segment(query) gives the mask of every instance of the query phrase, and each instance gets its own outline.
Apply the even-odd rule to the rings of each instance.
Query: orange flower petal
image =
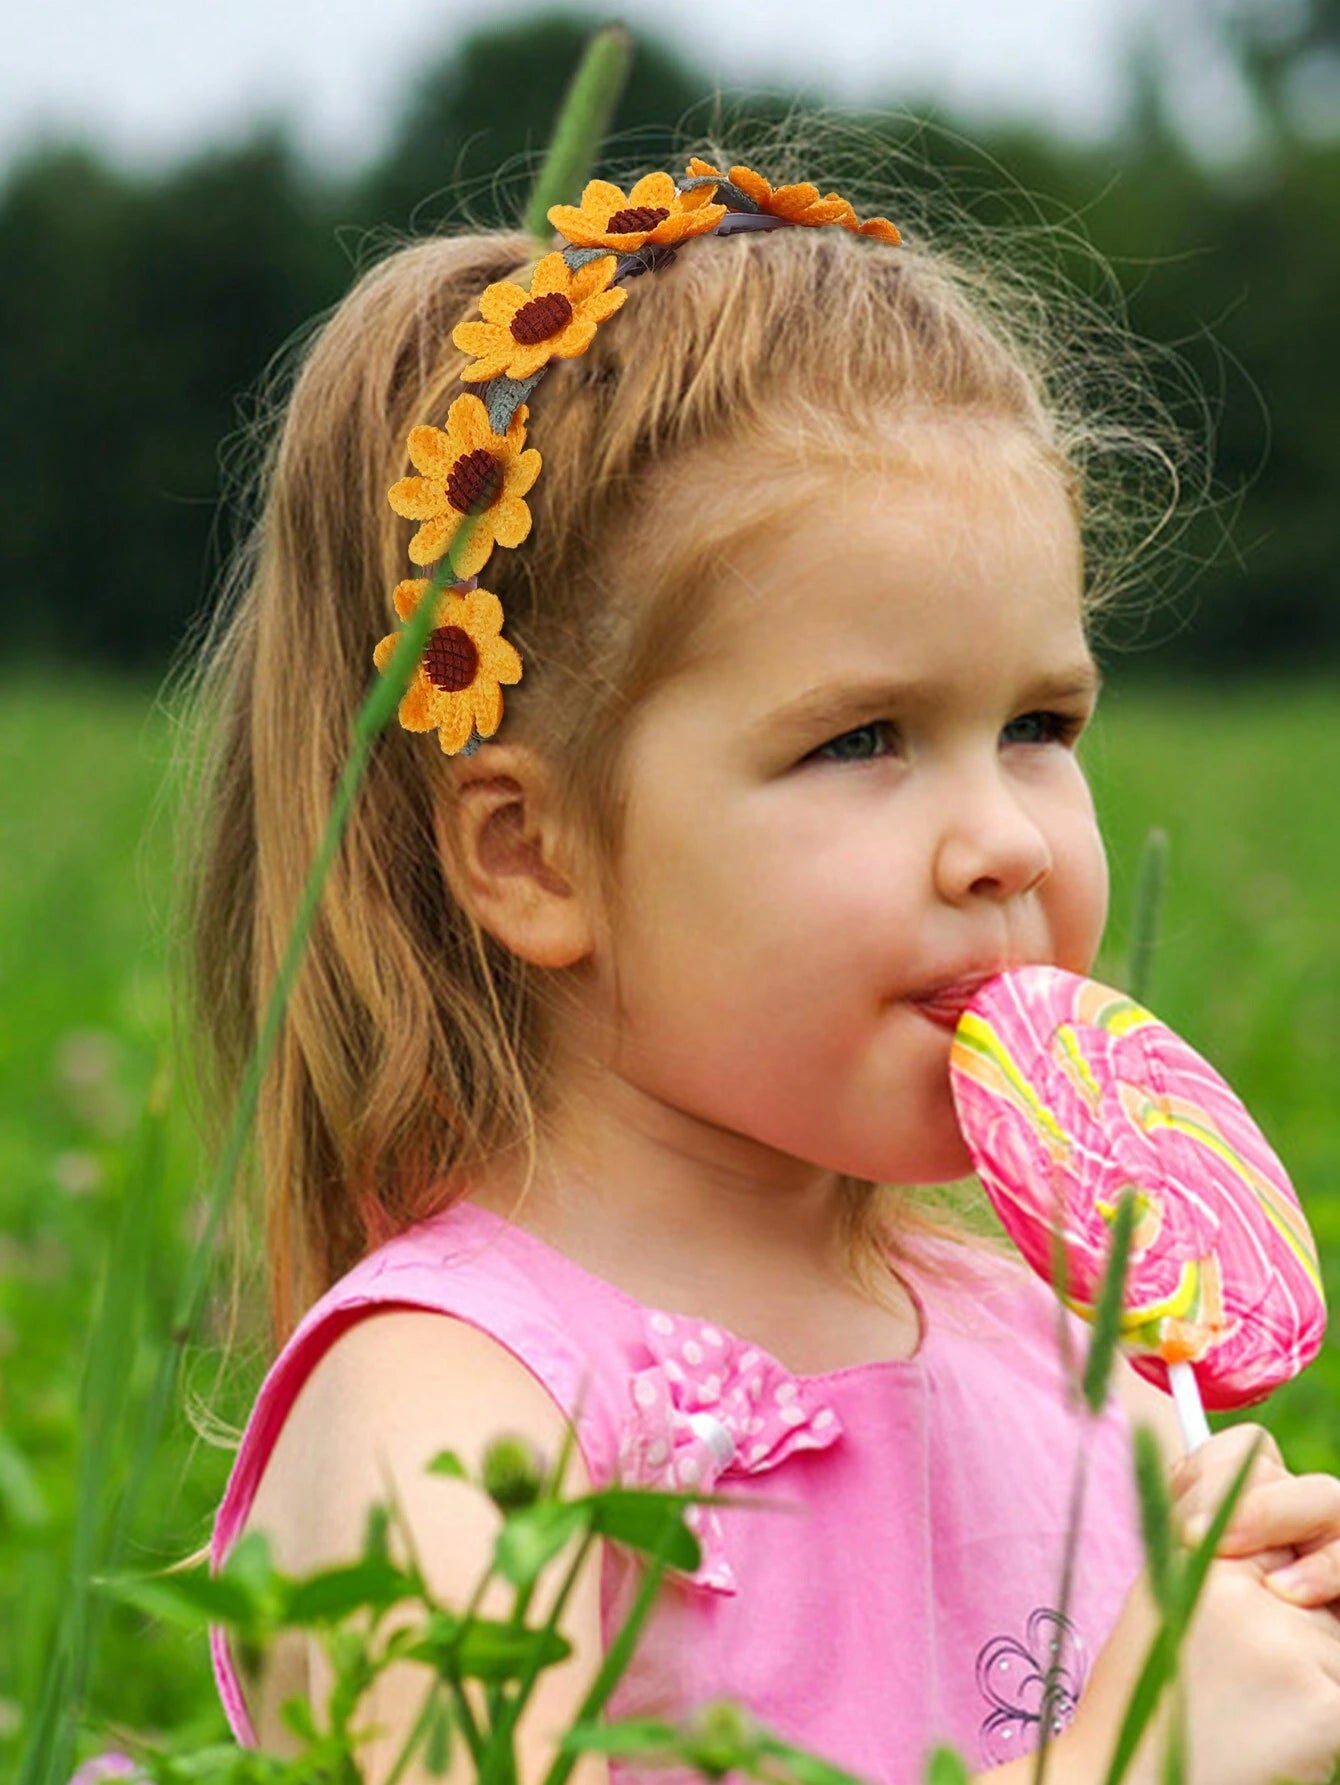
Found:
[[[731,167],[729,174],[730,181],[763,209],[768,209],[767,201],[772,197],[772,185],[762,176],[745,166],[738,164]]]
[[[482,737],[490,737],[498,731],[503,712],[503,697],[496,681],[486,676],[481,676],[472,684],[470,691],[474,721]]]
[[[629,195],[628,204],[630,208],[643,206],[658,207],[671,207],[676,201],[675,183],[668,172],[657,171],[644,176],[636,182]]]
[[[402,620],[408,621],[417,609],[419,602],[430,585],[430,579],[406,579],[399,582],[393,592],[392,598],[396,611]]]
[[[373,659],[375,667],[380,671],[384,669],[387,662],[393,653],[400,637],[400,633],[393,633],[381,639],[374,648]]]
[[[501,638],[493,638],[485,647],[481,647],[481,662],[494,679],[505,684],[511,685],[520,681],[522,676],[522,664],[519,655],[509,641]]]
[[[464,624],[481,650],[488,635],[495,634],[500,630],[504,616],[499,596],[483,587],[467,592],[464,598]]]
[[[447,435],[434,426],[420,425],[411,429],[407,442],[409,456],[416,470],[429,478],[445,483],[457,455]]]
[[[575,357],[586,351],[596,335],[596,319],[578,314],[560,333],[545,344],[551,356],[557,358]]]
[[[439,707],[439,742],[444,753],[457,754],[469,740],[473,724],[473,708],[467,691],[459,691],[445,696]]]
[[[416,732],[431,730],[437,723],[436,702],[433,697],[437,691],[420,665],[412,679],[406,692],[399,705],[398,714],[399,722],[405,729]]]
[[[500,281],[487,286],[479,301],[480,312],[486,322],[503,326],[509,325],[513,316],[529,299],[529,295],[523,288],[509,281]]]
[[[518,456],[505,475],[504,498],[523,497],[532,487],[542,467],[542,456],[537,449],[528,448]]]
[[[720,179],[724,177],[716,167],[701,158],[695,156],[690,158],[686,172],[689,177],[712,177]]]
[[[596,260],[589,262],[572,274],[571,283],[567,294],[575,307],[587,305],[595,295],[605,293],[617,270],[617,257],[611,254]],[[628,295],[620,289],[619,295],[621,300]]]
[[[450,510],[447,514],[426,521],[409,542],[408,555],[413,563],[423,565],[434,563],[447,549],[459,526],[462,517]],[[474,574],[463,571],[463,575]]]
[[[455,564],[454,575],[463,581],[478,574],[492,551],[495,538],[494,518],[502,504],[498,504],[495,508],[488,510],[479,517]]]
[[[507,376],[515,380],[527,378],[546,364],[558,351],[556,343],[563,337],[559,335],[528,346],[513,342],[513,352],[504,367]]]
[[[892,245],[899,245],[902,240],[901,234],[895,225],[887,218],[877,217],[868,220],[860,225],[858,233],[878,239]]]
[[[515,548],[528,536],[531,526],[531,514],[527,505],[520,497],[506,496],[496,504],[489,516],[497,543],[508,548]]]
[[[692,237],[710,232],[726,212],[727,206],[712,203],[692,211],[677,211],[657,225],[648,238],[654,244],[670,245]]]
[[[400,480],[387,491],[388,501],[395,512],[404,518],[418,520],[429,520],[443,513],[448,506],[442,482],[432,482],[422,477],[411,477]]]
[[[695,210],[712,201],[715,196],[715,188],[707,186],[693,188],[677,195],[677,205],[684,210]]]
[[[603,227],[594,225],[586,215],[573,207],[555,206],[547,214],[552,227],[573,246],[609,248],[611,244]],[[620,244],[631,243],[633,238],[620,237]]]
[[[599,217],[602,223],[606,215],[627,207],[630,201],[619,186],[604,180],[592,179],[584,186],[580,203],[580,210],[593,219]]]
[[[490,426],[485,405],[478,396],[468,393],[455,399],[448,410],[447,429],[458,449],[452,456],[452,464],[459,454],[481,448],[495,449],[496,438]]]
[[[542,258],[537,265],[531,283],[531,297],[557,292],[568,294],[572,276],[560,251],[553,251]]]
[[[597,323],[604,321],[622,307],[628,296],[627,289],[619,288],[611,290],[599,292],[585,300],[580,307],[580,312],[583,317]]]
[[[803,209],[817,202],[819,198],[818,188],[811,183],[800,183],[774,188],[772,195],[772,205],[783,214],[788,214],[793,210]]]

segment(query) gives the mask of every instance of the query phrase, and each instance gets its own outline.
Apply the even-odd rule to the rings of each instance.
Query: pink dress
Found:
[[[1091,1433],[1086,1508],[1068,1617],[1057,1614],[1071,1478],[1087,1420],[1068,1404],[1057,1333],[1064,1318],[1082,1360],[1088,1333],[1021,1264],[975,1253],[976,1282],[966,1292],[899,1264],[921,1319],[915,1356],[796,1376],[752,1343],[703,1320],[644,1306],[519,1227],[467,1200],[402,1234],[359,1263],[311,1308],[266,1377],[251,1415],[216,1522],[212,1550],[216,1566],[240,1531],[281,1425],[309,1371],[335,1338],[369,1309],[394,1305],[436,1310],[470,1322],[513,1352],[573,1420],[591,1480],[692,1485],[787,1506],[694,1508],[703,1561],[693,1576],[671,1572],[607,1717],[677,1714],[717,1696],[736,1699],[781,1735],[874,1782],[914,1785],[935,1742],[953,1742],[977,1772],[1037,1746],[1043,1677],[1054,1645],[1062,1659],[1058,1727],[1066,1722],[1142,1562],[1128,1420],[1113,1400]],[[602,1575],[602,1620],[608,1644],[636,1587],[637,1558],[607,1544]],[[216,1677],[233,1730],[243,1744],[255,1741],[222,1632],[211,1633]],[[613,1785],[639,1777],[633,1763],[612,1762]],[[640,1773],[670,1785],[673,1772]]]

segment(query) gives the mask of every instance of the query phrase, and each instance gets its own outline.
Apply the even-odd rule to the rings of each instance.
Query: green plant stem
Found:
[[[557,1631],[557,1626],[596,1536],[594,1529],[588,1528],[569,1567],[524,1671],[518,1679],[511,1697],[502,1704],[500,1718],[496,1713],[491,1736],[491,1741],[510,1740],[541,1668],[541,1658],[546,1648],[546,1639]]]
[[[574,1725],[593,1721],[602,1712],[618,1681],[622,1676],[651,1609],[668,1564],[665,1551],[675,1530],[679,1515],[677,1510],[671,1515],[662,1544],[651,1560],[627,1618],[604,1656],[601,1666],[577,1714]],[[558,1754],[545,1777],[542,1785],[564,1785],[579,1756],[574,1752]]]
[[[546,214],[552,205],[575,202],[595,160],[625,84],[632,59],[632,39],[626,27],[618,22],[599,29],[592,37],[564,97],[547,154],[526,209],[525,227],[541,246],[547,246],[551,233]]]
[[[1073,1593],[1078,1550],[1078,1539],[1082,1522],[1094,1440],[1096,1436],[1094,1417],[1087,1416],[1077,1453],[1072,1477],[1058,1609],[1060,1632],[1057,1648],[1046,1670],[1042,1703],[1041,1738],[1034,1771],[1034,1785],[1044,1785],[1047,1763],[1050,1755],[1057,1680],[1060,1670],[1060,1645],[1064,1640]]]
[[[426,1734],[429,1722],[442,1682],[440,1678],[435,1676],[431,1683],[422,1706],[405,1742],[400,1749],[393,1766],[383,1785],[397,1785],[407,1767],[415,1751]]]
[[[1126,988],[1132,998],[1143,1005],[1151,994],[1160,919],[1167,876],[1168,836],[1162,828],[1153,828],[1147,834],[1139,863]]]

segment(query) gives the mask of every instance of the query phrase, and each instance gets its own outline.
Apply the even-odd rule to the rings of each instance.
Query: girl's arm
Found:
[[[548,1459],[558,1455],[565,1416],[541,1384],[506,1348],[466,1322],[430,1311],[391,1309],[367,1315],[334,1342],[303,1386],[276,1442],[246,1524],[269,1532],[278,1566],[301,1573],[355,1558],[361,1548],[368,1508],[387,1497],[386,1476],[392,1479],[427,1580],[444,1604],[464,1610],[491,1554],[502,1516],[479,1489],[453,1478],[426,1474],[425,1465],[439,1451],[450,1448],[477,1475],[487,1443],[504,1432],[528,1436]],[[570,1726],[601,1661],[600,1543],[593,1545],[558,1627],[574,1648],[569,1660],[540,1674],[516,1733],[519,1785],[535,1785],[549,1767],[558,1737]],[[267,1655],[261,1679],[247,1697],[261,1745],[286,1753],[294,1744],[277,1717],[284,1693],[303,1690],[322,1721],[331,1680],[320,1644],[294,1636],[286,1649]],[[384,1725],[386,1733],[360,1750],[365,1785],[381,1785],[419,1713],[431,1676],[422,1665],[402,1663],[386,1671],[362,1703],[359,1726]],[[546,1616],[574,1551],[568,1550],[541,1579],[528,1615],[532,1624]],[[574,1785],[608,1785],[608,1762],[599,1755],[581,1758],[571,1776]],[[507,1616],[512,1590],[495,1581],[479,1607],[482,1616]],[[462,1785],[474,1775],[469,1751],[458,1741],[444,1785]],[[590,1489],[581,1453],[574,1450],[563,1490],[572,1496]],[[401,1785],[428,1785],[425,1769],[411,1766]]]

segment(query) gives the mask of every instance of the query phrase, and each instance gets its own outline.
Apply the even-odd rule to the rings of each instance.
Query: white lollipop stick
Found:
[[[1185,1361],[1167,1365],[1171,1388],[1188,1453],[1193,1452],[1211,1436],[1193,1366]]]

